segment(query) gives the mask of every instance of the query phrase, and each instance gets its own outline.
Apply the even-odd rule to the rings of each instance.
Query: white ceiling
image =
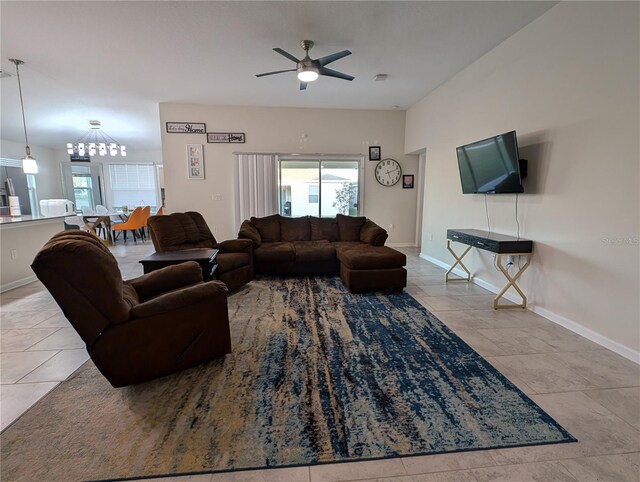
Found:
[[[88,1],[0,2],[0,54],[2,71],[16,72],[8,57],[25,60],[21,73],[30,143],[58,149],[87,132],[89,119],[101,119],[104,131],[127,145],[128,149],[160,149],[159,101],[204,104],[370,109],[407,108],[558,2],[523,1],[503,2],[364,2],[302,1],[296,2],[130,1],[110,2]],[[278,46],[300,58],[304,55],[298,43],[305,38],[316,42],[310,56],[316,58],[349,48],[354,54],[331,64],[331,68],[356,76],[352,82],[322,76],[305,91],[299,91],[294,72],[256,79],[255,74],[294,67],[293,63],[270,49]],[[23,140],[16,76],[1,79],[1,114],[0,138],[18,141]],[[389,74],[386,82],[373,82],[377,73]],[[196,121],[200,119],[174,119],[178,121]]]

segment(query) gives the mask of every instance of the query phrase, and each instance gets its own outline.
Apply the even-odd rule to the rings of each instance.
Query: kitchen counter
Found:
[[[26,215],[18,217],[0,216],[0,293],[33,282],[36,278],[30,266],[36,254],[51,237],[58,232],[64,230],[64,217],[47,217]]]
[[[67,216],[59,216],[51,217],[28,215],[24,215],[20,216],[0,216],[0,225],[14,225],[22,223],[42,222],[62,220]]]

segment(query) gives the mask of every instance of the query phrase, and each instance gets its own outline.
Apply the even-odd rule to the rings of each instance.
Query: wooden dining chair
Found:
[[[143,218],[143,207],[136,207],[129,217],[125,222],[113,225],[113,229],[114,239],[115,239],[117,231],[124,231],[124,239],[126,243],[126,232],[130,230],[133,234],[134,240],[135,243],[137,239],[136,236],[136,232],[140,235],[140,231],[146,223],[147,218]]]
[[[164,206],[161,206],[157,211],[155,215],[157,216],[161,216],[165,214],[164,211]]]

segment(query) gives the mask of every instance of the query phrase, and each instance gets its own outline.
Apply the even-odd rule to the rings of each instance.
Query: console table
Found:
[[[471,281],[471,273],[464,264],[462,260],[472,247],[492,252],[496,254],[498,268],[507,279],[507,283],[495,297],[493,303],[493,309],[526,308],[527,302],[527,297],[517,284],[518,280],[531,263],[533,244],[532,240],[525,240],[510,236],[473,229],[447,229],[447,248],[454,257],[456,261],[445,274],[445,282],[462,281]],[[523,256],[526,262],[512,277],[503,263],[503,257]],[[514,288],[523,300],[520,304],[500,304],[500,300],[510,287]],[[458,264],[468,274],[465,278],[450,278],[449,276]],[[451,242],[457,242],[468,246],[459,257],[451,247]]]
[[[188,261],[195,261],[199,263],[202,269],[204,280],[210,280],[215,278],[215,272],[217,268],[216,258],[219,250],[215,249],[200,248],[192,249],[154,253],[139,261],[143,266],[143,271],[145,274],[167,266],[173,265]]]

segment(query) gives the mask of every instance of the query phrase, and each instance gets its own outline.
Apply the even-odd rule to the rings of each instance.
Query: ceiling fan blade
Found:
[[[300,82],[300,90],[306,90],[307,86],[307,82]]]
[[[256,77],[260,77],[277,74],[287,72],[295,71],[297,69],[288,69],[286,70],[282,70],[269,72],[260,74],[256,74]]]
[[[273,50],[287,58],[297,63],[301,62],[299,60],[291,54],[287,52],[280,48],[273,48]]]
[[[324,66],[329,64],[330,63],[352,54],[352,52],[348,50],[344,50],[340,52],[339,52],[317,59],[316,60],[319,66]]]
[[[351,81],[355,78],[353,76],[340,72],[325,67],[321,67],[319,70],[319,74],[321,75],[338,78],[345,80]]]

